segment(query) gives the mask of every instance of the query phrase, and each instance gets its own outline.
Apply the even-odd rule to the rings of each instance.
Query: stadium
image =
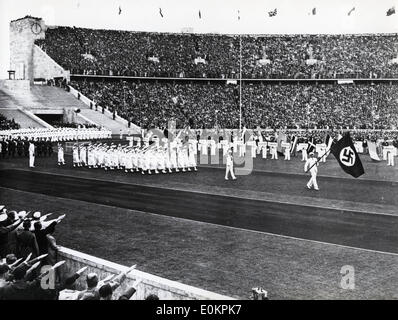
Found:
[[[97,300],[101,299],[162,300],[342,300],[397,299],[398,275],[398,171],[395,165],[398,147],[398,44],[397,24],[390,32],[297,34],[251,33],[196,33],[190,29],[180,32],[146,31],[50,24],[41,16],[25,15],[7,21],[10,53],[6,73],[0,83],[0,300]],[[268,20],[283,15],[283,8],[272,7],[265,13]],[[114,7],[114,17],[128,15],[128,7],[117,3]],[[396,18],[394,6],[381,9],[382,19]],[[158,20],[167,19],[167,7],[155,8]],[[55,287],[43,288],[41,280],[54,277]],[[200,21],[205,19],[205,9],[191,9]],[[349,7],[344,16],[360,14],[360,7]],[[308,17],[323,14],[315,7],[309,7]]]

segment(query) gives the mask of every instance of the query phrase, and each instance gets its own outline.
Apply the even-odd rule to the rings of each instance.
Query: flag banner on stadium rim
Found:
[[[341,168],[347,173],[351,175],[356,178],[357,178],[365,173],[360,159],[358,154],[355,149],[354,145],[349,133],[347,132],[340,140],[332,145],[331,151],[337,160]]]
[[[377,152],[377,147],[375,142],[369,141],[367,142],[369,151],[370,158],[374,161],[381,161],[381,160]]]

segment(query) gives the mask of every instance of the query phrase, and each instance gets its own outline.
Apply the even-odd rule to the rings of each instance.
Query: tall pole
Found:
[[[240,112],[239,117],[239,128],[241,131],[242,127],[242,44],[241,35],[239,35],[240,45],[240,63],[239,82],[239,101],[240,109],[239,107]]]

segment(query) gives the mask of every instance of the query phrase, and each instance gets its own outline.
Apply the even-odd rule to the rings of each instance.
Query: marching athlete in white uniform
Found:
[[[80,162],[81,166],[87,166],[87,146],[83,145],[81,145],[80,154]]]
[[[308,172],[309,169],[311,176],[311,177],[307,184],[307,188],[310,189],[311,189],[313,186],[315,190],[319,190],[317,182],[317,176],[318,168],[317,168],[319,164],[317,160],[314,156],[314,153],[312,152],[311,151],[309,159],[306,162],[304,168],[305,172]]]
[[[227,155],[226,158],[226,167],[225,180],[229,180],[228,178],[228,174],[230,173],[233,180],[236,180],[236,178],[233,171],[233,159],[232,150],[229,150]]]
[[[289,160],[289,161],[291,160],[290,157],[291,146],[290,143],[288,145],[287,143],[284,151],[284,156],[285,156],[284,160]]]
[[[64,149],[62,144],[60,143],[58,143],[58,165],[65,165],[64,154]]]
[[[78,146],[75,144],[73,147],[73,153],[72,151],[73,157],[73,167],[80,166],[79,151]]]

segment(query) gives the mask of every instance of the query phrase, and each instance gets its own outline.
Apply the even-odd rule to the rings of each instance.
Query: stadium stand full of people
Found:
[[[148,77],[203,78],[238,78],[240,54],[242,51],[242,70],[243,78],[313,79],[328,78],[396,78],[398,74],[397,52],[398,34],[390,34],[290,35],[237,35],[137,32],[114,30],[99,30],[71,27],[52,27],[47,29],[45,39],[35,41],[48,55],[73,74]]]

